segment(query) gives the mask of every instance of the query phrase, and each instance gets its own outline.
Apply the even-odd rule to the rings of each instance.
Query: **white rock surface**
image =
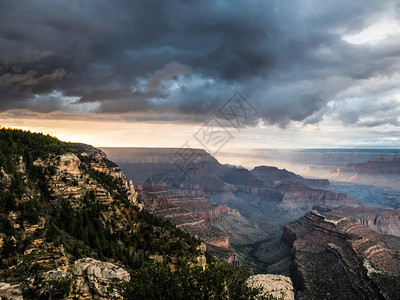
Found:
[[[15,300],[21,300],[23,299],[21,290],[19,285],[11,285],[7,283],[1,282],[0,283],[0,299]]]
[[[279,299],[288,300],[294,300],[293,284],[290,278],[285,276],[280,275],[266,274],[260,274],[254,275],[249,277],[247,281],[248,286],[255,288],[263,288],[265,294],[271,294],[275,297]]]
[[[74,266],[75,270],[74,272],[78,277],[76,284],[78,292],[83,298],[88,297],[89,299],[92,294],[94,299],[108,299],[119,296],[115,290],[112,295],[109,295],[108,288],[114,281],[130,281],[130,275],[126,270],[111,263],[99,261],[91,258],[84,258],[79,260],[75,261]]]

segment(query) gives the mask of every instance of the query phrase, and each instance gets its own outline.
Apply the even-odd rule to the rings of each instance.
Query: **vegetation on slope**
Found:
[[[0,134],[0,236],[2,243],[0,251],[0,277],[10,282],[19,282],[31,277],[42,278],[40,274],[53,268],[56,260],[63,260],[62,255],[71,262],[79,258],[88,256],[121,264],[132,274],[132,281],[124,287],[127,300],[139,297],[159,299],[159,292],[163,295],[173,295],[177,299],[198,299],[201,295],[205,298],[227,294],[231,299],[248,298],[258,292],[246,287],[243,273],[219,262],[211,262],[205,270],[184,263],[178,271],[172,272],[167,265],[149,263],[148,257],[155,254],[176,257],[183,261],[193,261],[199,253],[197,249],[200,241],[175,227],[172,223],[137,207],[128,200],[127,191],[121,179],[116,178],[93,167],[93,158],[82,153],[82,145],[64,143],[52,137],[20,130],[14,130],[1,128]],[[79,157],[79,179],[65,177],[57,168],[61,156],[70,153]],[[107,191],[112,199],[112,203],[106,203],[97,197],[96,190],[85,188],[91,184],[82,185],[84,181],[89,181]],[[60,194],[56,187],[60,184],[67,187],[74,187],[80,191],[79,204],[69,195]],[[105,164],[108,167],[117,167],[106,159]]]
[[[152,262],[145,263],[140,269],[136,270],[132,273],[131,281],[123,285],[123,293],[124,299],[166,299],[186,300],[209,299],[264,299],[271,300],[276,299],[270,295],[259,295],[263,290],[256,288],[249,288],[246,284],[247,275],[243,269],[235,268],[219,261],[215,261],[207,266],[204,270],[198,266],[185,265],[173,272],[165,265]]]

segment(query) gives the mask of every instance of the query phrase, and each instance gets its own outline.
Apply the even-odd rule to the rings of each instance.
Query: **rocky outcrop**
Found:
[[[46,204],[51,208],[59,208],[62,201],[68,202],[74,210],[85,210],[89,199],[105,204],[110,204],[124,197],[136,206],[140,206],[137,200],[137,193],[132,183],[113,165],[106,159],[104,154],[93,151],[93,158],[87,158],[83,155],[76,153],[67,153],[60,155],[51,154],[41,158],[37,158],[33,163],[44,180],[49,193],[46,197]],[[45,237],[49,223],[45,216],[41,216],[35,221],[19,221],[23,217],[20,211],[0,215],[0,217],[8,220],[14,236],[10,236],[0,233],[0,247],[4,242],[11,241],[21,250],[21,258],[15,261],[18,266],[39,264],[44,271],[52,270],[65,271],[69,266],[69,255],[65,253],[63,245],[59,243],[55,244]],[[126,217],[126,210],[122,211],[121,206],[117,205],[112,209],[103,211],[101,220],[105,223],[112,219],[116,228],[128,228],[132,231],[132,222]],[[19,168],[25,178],[26,188],[22,199],[16,199],[17,203],[39,198],[39,190],[34,188],[35,184],[28,174],[26,164],[23,159],[18,159]],[[13,268],[2,268],[0,274],[3,280],[16,283],[16,279],[13,274]],[[95,175],[102,173],[110,176],[118,190],[111,190],[108,185],[103,185],[99,179],[101,175]],[[3,182],[7,183],[12,175],[6,174],[2,168],[1,171]],[[71,252],[71,246],[67,242],[67,246]],[[86,147],[92,149],[91,145]],[[91,165],[94,169],[89,169]]]
[[[251,187],[257,187],[261,188],[266,186],[266,183],[263,181],[254,176],[249,170],[241,168],[230,168],[219,178],[222,180],[226,183],[236,185],[241,185]]]
[[[105,153],[101,150],[90,145],[81,143],[69,143],[72,147],[79,150],[84,156],[88,156],[95,159],[96,160],[102,160],[107,159],[107,157]],[[107,165],[114,166],[116,165],[114,164],[110,161]]]
[[[0,187],[3,189],[8,188],[11,184],[12,180],[12,176],[11,176],[4,171],[3,167],[0,167]]]
[[[131,270],[135,268],[152,254],[172,257],[168,264],[176,266],[183,257],[197,258],[198,264],[204,268],[206,259],[201,247],[196,250],[199,240],[179,230],[172,224],[134,206],[135,190],[133,185],[121,172],[117,166],[109,161],[102,152],[82,144],[86,151],[82,152],[51,137],[19,131],[11,131],[10,146],[5,148],[11,159],[0,170],[1,188],[0,235],[1,244],[0,255],[0,279],[8,284],[1,284],[4,293],[10,294],[11,289],[19,288],[15,284],[20,283],[29,299],[47,298],[53,293],[55,298],[61,298],[70,293],[78,293],[77,299],[113,299],[117,294],[108,289],[113,280],[120,281],[129,280],[129,273],[112,263],[124,265]],[[170,210],[166,213],[180,216],[182,220],[181,227],[189,227],[193,225],[190,214],[186,215],[175,205],[177,212]],[[226,208],[215,210],[217,206],[211,205],[214,210],[205,220],[198,218],[201,223],[207,224],[214,219],[220,219]],[[106,259],[110,262],[102,262],[89,258],[76,261],[73,267],[69,264],[82,255]],[[177,194],[172,202],[182,202],[184,195]],[[221,236],[213,231],[209,238]],[[11,176],[11,187],[7,185]],[[22,156],[18,149],[24,149]],[[196,211],[203,211],[201,205]]]
[[[328,179],[307,179],[303,178],[301,181],[303,184],[311,188],[316,189],[331,190],[332,188],[330,183]]]
[[[361,185],[369,185],[377,187],[393,188],[398,189],[400,188],[399,180],[400,178],[400,157],[398,155],[391,159],[386,159],[381,155],[378,159],[361,162],[349,163],[343,166],[343,164],[346,160],[339,160],[333,165],[313,167],[306,167],[304,175],[319,178],[325,178],[333,182],[343,182]],[[361,155],[352,158],[356,161],[360,161]]]
[[[234,267],[238,267],[240,266],[240,262],[239,258],[236,254],[232,254],[228,259],[228,263],[232,266]]]
[[[387,160],[382,156],[375,160],[371,160],[363,163],[351,163],[340,169],[343,172],[347,172],[351,173],[352,172],[360,174],[373,174],[378,175],[376,174],[384,175],[382,174],[396,175],[400,175],[400,156],[395,157],[391,160]]]
[[[231,215],[240,215],[237,210],[229,208],[227,205],[214,205],[214,206],[206,210],[200,210],[194,211],[194,214],[198,217],[205,220],[207,222],[213,223],[219,220],[224,216]]]
[[[357,206],[356,202],[350,198],[345,194],[332,192],[332,191],[321,190],[317,190],[313,189],[307,187],[301,183],[293,183],[291,184],[281,184],[278,188],[283,191],[283,195],[281,203],[278,207],[289,209],[294,206],[296,207],[301,206],[308,209],[306,210],[311,210],[314,204],[324,204],[333,207],[344,205],[351,206]]]
[[[61,154],[58,158],[58,169],[62,172],[67,172],[75,176],[80,174],[80,170],[79,167],[81,163],[80,159],[74,154],[70,153],[62,155]]]
[[[182,266],[180,261],[178,257],[174,256],[151,255],[150,255],[149,258],[159,263],[163,264],[168,265],[173,272],[177,270]],[[191,262],[190,264],[193,266],[195,265],[200,266],[204,271],[205,269],[207,264],[207,260],[205,254],[205,253],[207,249],[206,245],[204,243],[200,243],[200,245],[196,248],[199,252],[199,254],[196,258],[197,264]]]
[[[197,260],[197,264],[204,270],[205,270],[207,264],[207,260],[205,254],[205,253],[207,249],[205,244],[203,243],[202,243],[196,248],[200,251],[200,255],[195,259]]]
[[[251,170],[251,174],[257,178],[258,179],[265,182],[266,183],[270,186],[275,186],[280,184],[284,182],[291,182],[298,181],[302,180],[302,177],[292,172],[288,171],[285,169],[279,169],[275,167],[269,166],[258,166]]]
[[[260,274],[254,275],[249,277],[247,281],[247,285],[253,288],[259,288],[263,289],[263,295],[266,296],[271,295],[277,299],[288,300],[294,300],[294,294],[292,280],[288,277],[280,275],[266,274]]]
[[[99,261],[91,258],[84,258],[74,262],[74,273],[77,277],[75,282],[76,288],[76,293],[79,299],[94,299],[98,300],[115,299],[112,297],[120,297],[116,290],[109,291],[111,284],[130,280],[130,275],[126,270],[111,263]]]
[[[11,285],[7,283],[1,282],[0,283],[0,300],[23,300],[21,288],[19,284],[15,285]]]
[[[85,195],[82,191],[86,191],[93,190],[96,198],[102,203],[107,204],[113,203],[113,198],[107,188],[101,185],[87,173],[84,170],[81,166],[82,162],[78,156],[72,153],[65,154],[48,158],[44,160],[39,158],[33,163],[36,167],[47,168],[52,170],[49,175],[46,175],[49,185],[56,197],[61,197],[69,201],[74,208],[80,205]],[[107,159],[105,154],[100,150],[88,145],[80,144],[72,144],[83,150],[87,151],[80,154],[82,159],[88,156],[90,157],[90,167],[94,170],[109,175],[119,182],[127,194],[129,201],[137,206],[142,206],[137,200],[138,194],[134,187],[132,181],[127,179],[118,166]]]
[[[174,222],[180,228],[203,239],[208,243],[216,239],[228,239],[226,235],[220,230],[214,227],[212,223],[220,219],[223,216],[238,213],[224,205],[213,205],[207,201],[204,197],[200,197],[196,194],[180,192],[168,189],[162,184],[145,185],[141,191],[141,196],[147,209]],[[221,244],[223,248],[228,249],[225,244]]]
[[[299,299],[396,299],[400,292],[400,258],[398,250],[400,246],[400,238],[380,234],[360,224],[354,223],[343,217],[323,214],[316,211],[312,211],[300,219],[285,226],[283,240],[292,246],[292,262],[291,271],[298,294]]]
[[[92,300],[123,299],[118,288],[118,284],[129,281],[131,276],[126,270],[109,262],[105,262],[89,258],[83,258],[74,262],[73,267],[66,270],[51,270],[28,279],[23,284],[25,292],[29,299],[34,295],[43,297],[52,293],[60,282],[70,289],[64,295],[65,299]],[[23,299],[20,285],[11,286],[4,284],[0,285],[0,299],[19,299]],[[6,298],[11,295],[17,298]],[[3,288],[7,293],[2,294]]]
[[[44,270],[54,269],[64,271],[69,267],[69,262],[67,257],[64,251],[64,245],[56,246],[52,243],[46,242],[45,239],[34,239],[31,245],[28,249],[24,251],[24,255],[27,256],[29,255],[31,258],[31,263],[40,265]]]
[[[229,249],[230,246],[228,237],[218,237],[213,239],[208,243],[210,244],[217,247],[225,249]]]
[[[394,235],[400,237],[400,210],[394,209],[380,209],[365,207],[364,206],[358,207],[341,206],[333,208],[326,206],[319,205],[314,207],[316,210],[339,216],[347,217],[350,220],[364,225],[375,230],[376,231],[385,234],[389,234]]]
[[[328,190],[331,189],[329,180],[325,179],[306,179],[296,174],[285,169],[279,169],[275,167],[267,166],[259,166],[251,170],[251,174],[268,185],[272,187],[278,186],[283,183],[287,183],[300,182],[306,186],[315,189],[324,189]]]

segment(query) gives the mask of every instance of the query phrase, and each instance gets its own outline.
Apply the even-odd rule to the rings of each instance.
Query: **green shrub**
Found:
[[[167,265],[153,262],[146,262],[141,268],[133,272],[130,282],[122,284],[122,294],[125,299],[177,299],[175,300],[205,299],[274,299],[268,295],[264,297],[259,294],[263,291],[259,289],[249,288],[246,284],[247,274],[241,269],[235,269],[228,265],[221,262],[212,263],[207,266],[205,270],[197,266],[191,266],[188,264],[173,272]]]

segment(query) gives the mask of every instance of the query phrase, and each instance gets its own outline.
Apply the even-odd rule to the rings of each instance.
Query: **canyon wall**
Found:
[[[400,292],[400,238],[382,235],[360,224],[354,223],[343,217],[323,214],[313,210],[300,219],[285,226],[282,239],[292,247],[292,257],[291,272],[295,285],[298,290],[297,297],[301,299],[396,299]]]

